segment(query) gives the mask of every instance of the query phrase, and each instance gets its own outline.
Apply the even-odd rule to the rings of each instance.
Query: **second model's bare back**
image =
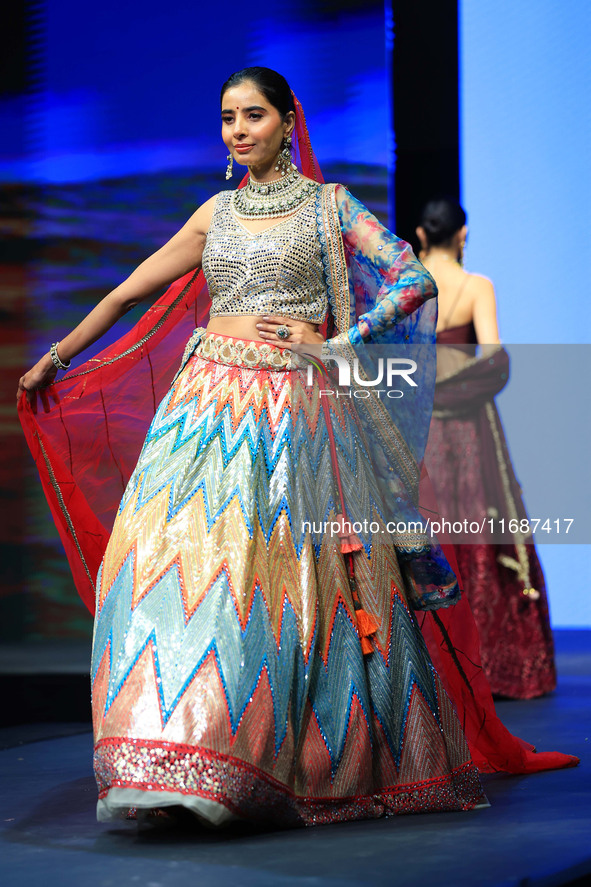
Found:
[[[484,276],[467,272],[454,261],[445,261],[440,258],[428,256],[422,261],[435,279],[438,287],[439,314],[437,328],[437,332],[465,325],[472,322],[475,328],[478,344],[499,344],[499,338],[494,287],[491,281]]]

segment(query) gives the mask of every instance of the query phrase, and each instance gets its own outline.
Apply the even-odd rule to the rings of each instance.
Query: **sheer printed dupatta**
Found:
[[[135,465],[156,406],[169,387],[185,345],[194,328],[206,325],[209,303],[203,274],[195,272],[172,284],[126,336],[77,369],[70,372],[44,392],[42,409],[35,413],[23,395],[18,411],[79,591],[90,611],[94,611],[95,580],[124,487]],[[340,200],[334,190],[325,210],[332,226],[332,242],[326,245],[326,270],[329,283],[341,282],[331,290],[332,321],[327,327],[328,349],[344,348],[354,355],[364,350],[364,334],[369,328],[372,344],[433,346],[436,315],[435,300],[427,300],[430,279],[407,245],[392,236],[360,203]],[[466,600],[432,615],[424,609],[419,616],[431,655],[461,720],[475,761],[482,769],[522,772],[575,765],[577,758],[551,753],[536,756],[526,744],[510,735],[497,718],[479,660],[477,635]],[[366,425],[376,435],[374,461],[395,514],[425,502],[420,493],[420,465],[430,412],[431,362],[424,361],[425,386],[414,406],[421,416],[406,415],[400,404],[393,422],[389,412],[377,406]],[[296,133],[300,167],[304,174],[321,182],[300,105],[296,102]],[[440,568],[450,577],[450,565],[442,550]],[[374,357],[368,352],[366,368],[371,374]],[[418,583],[418,602],[429,591]],[[410,550],[408,564],[415,562]]]
[[[348,390],[334,392],[336,396],[349,396],[366,438],[374,468],[379,479],[385,511],[394,528],[391,538],[401,562],[409,601],[416,610],[450,607],[459,597],[459,585],[439,545],[427,532],[418,513],[420,470],[428,435],[436,373],[435,329],[437,314],[435,283],[406,243],[387,230],[343,186],[328,186],[322,193],[323,242],[330,254],[329,297],[338,333],[324,344],[323,355],[348,367]],[[348,510],[353,521],[362,522],[370,517],[358,511],[354,497]],[[340,259],[336,245],[331,249],[331,242],[340,243],[344,258]]]

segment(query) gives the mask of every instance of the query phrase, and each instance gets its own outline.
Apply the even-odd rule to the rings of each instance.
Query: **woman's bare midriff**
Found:
[[[258,315],[221,315],[211,318],[206,328],[207,332],[234,337],[234,338],[247,339],[261,341],[268,341],[274,344],[279,344],[271,339],[266,339],[260,335],[259,331],[256,326],[257,322],[262,322],[262,316]],[[313,331],[317,330],[318,325],[311,323],[305,323]],[[298,324],[303,322],[298,320]]]

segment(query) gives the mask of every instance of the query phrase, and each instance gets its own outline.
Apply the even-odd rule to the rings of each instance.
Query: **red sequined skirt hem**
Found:
[[[239,759],[203,748],[159,741],[111,738],[98,743],[95,750],[95,769],[99,786],[99,799],[105,799],[112,788],[125,788],[153,793],[155,809],[162,806],[158,800],[158,792],[174,792],[181,796],[199,797],[222,804],[237,817],[255,822],[287,826],[328,824],[341,821],[384,817],[403,814],[469,810],[487,804],[479,778],[478,770],[472,762],[464,763],[445,774],[417,782],[384,787],[371,794],[351,797],[302,797],[268,774]]]

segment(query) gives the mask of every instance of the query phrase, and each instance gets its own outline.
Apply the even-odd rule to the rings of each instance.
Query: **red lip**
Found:
[[[253,147],[255,146],[251,145],[246,145],[240,144],[242,145],[235,145],[234,148],[235,151],[242,152],[249,150]]]

